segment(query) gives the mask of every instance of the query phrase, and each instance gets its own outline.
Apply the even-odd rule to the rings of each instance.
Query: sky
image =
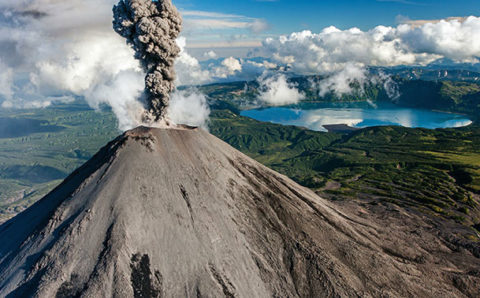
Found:
[[[188,48],[215,48],[220,45],[228,49],[217,50],[223,57],[231,53],[242,55],[247,51],[232,51],[229,47],[241,46],[250,47],[255,44],[260,44],[265,37],[291,33],[308,29],[314,32],[320,32],[324,27],[334,26],[340,29],[347,29],[356,27],[366,31],[379,25],[393,26],[408,19],[415,20],[434,20],[452,17],[461,17],[473,15],[480,16],[480,6],[478,0],[309,0],[263,0],[212,0],[208,1],[196,0],[179,0],[174,2],[181,11],[190,13],[184,16],[187,22],[191,22],[192,26],[185,31],[184,35],[189,39]],[[253,30],[244,23],[255,23],[264,25],[259,26],[258,30]],[[195,56],[201,60],[201,50],[194,49]],[[216,16],[201,15],[201,12],[217,13]],[[203,26],[198,26],[198,20],[202,20]],[[231,26],[224,26],[227,22]],[[195,11],[200,14],[195,16]]]
[[[320,96],[329,92],[340,94],[350,93],[353,81],[361,85],[371,82],[384,85],[396,97],[395,86],[388,76],[369,77],[368,67],[423,66],[440,61],[471,64],[480,62],[480,7],[477,0],[436,1],[430,0],[326,0],[322,1],[252,0],[173,0],[183,16],[183,31],[177,42],[181,50],[175,64],[177,86],[192,86],[216,82],[256,80],[260,85],[259,102],[271,105],[280,105],[295,102],[304,98],[302,92],[289,82],[288,78],[295,75],[320,75],[325,79],[315,84]],[[94,109],[109,104],[118,117],[121,130],[136,126],[143,109],[141,100],[145,75],[130,46],[112,29],[112,7],[120,0],[0,0],[0,109],[43,108],[55,103],[84,98]],[[190,125],[200,125],[208,113],[205,96],[194,91],[173,93],[170,116],[179,120],[196,118],[187,111],[194,111],[199,121]]]

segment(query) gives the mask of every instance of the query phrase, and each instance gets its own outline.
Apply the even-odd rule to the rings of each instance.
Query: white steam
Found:
[[[140,120],[144,111],[144,108],[138,100],[143,92],[144,86],[144,73],[139,73],[126,71],[118,74],[115,78],[108,82],[97,85],[92,89],[86,92],[85,96],[92,107],[97,109],[104,103],[110,106],[117,117],[119,122],[119,128],[122,130],[127,130],[141,124]]]
[[[31,107],[45,107],[54,102],[63,102],[76,96],[84,97],[91,106],[98,107],[102,104],[110,104],[118,118],[120,128],[124,129],[133,126],[130,107],[137,104],[138,92],[143,89],[138,78],[142,76],[138,63],[133,57],[133,52],[112,29],[112,6],[116,0],[74,0],[66,1],[44,0],[34,0],[30,1],[0,1],[0,59],[3,63],[0,68],[0,95],[3,100],[2,107],[16,108]]]
[[[201,127],[208,130],[208,123],[210,112],[206,97],[193,88],[189,90],[176,91],[171,95],[171,99],[168,114],[169,118],[176,124],[188,124],[186,125]]]

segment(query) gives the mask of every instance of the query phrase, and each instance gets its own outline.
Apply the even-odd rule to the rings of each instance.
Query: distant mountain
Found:
[[[445,81],[445,80],[471,82],[480,82],[480,63],[458,63],[452,60],[446,59],[439,59],[425,66],[417,65],[402,65],[390,67],[379,67],[371,66],[367,68],[371,74],[376,74],[380,72],[405,79],[412,80]],[[259,57],[243,58],[243,65],[244,69],[240,72],[223,79],[217,77],[217,83],[233,82],[241,80],[253,80],[261,74],[265,69],[259,68],[252,67],[253,64],[262,64],[266,62],[274,63],[287,70],[289,69],[286,65],[278,64],[270,58]],[[200,64],[203,69],[213,69],[221,66],[225,58],[219,58],[201,61]],[[287,74],[292,77],[302,77],[304,75],[288,71]]]
[[[450,81],[475,82],[480,82],[480,71],[475,68],[471,69],[467,68],[455,68],[443,67],[437,66],[439,67],[409,67],[387,68],[378,68],[370,70],[374,73],[381,71],[384,73],[402,78],[402,79],[415,80],[438,81]]]
[[[473,120],[478,119],[480,112],[480,83],[464,81],[460,79],[451,80],[443,79],[417,79],[410,76],[416,72],[410,68],[406,73],[391,74],[391,82],[387,86],[381,82],[366,82],[362,87],[357,83],[351,83],[351,93],[339,95],[332,91],[325,94],[319,95],[318,84],[325,77],[319,76],[296,76],[288,79],[305,95],[303,102],[337,102],[382,101],[392,102],[400,106],[412,107],[468,114]],[[258,101],[259,87],[258,81],[239,81],[213,84],[197,87],[208,96],[213,109],[228,109],[235,112],[238,110],[247,109],[267,104]],[[440,71],[434,71],[430,75],[435,76],[439,75]]]
[[[426,66],[425,67],[425,68],[434,69],[458,69],[475,71],[476,72],[480,72],[480,63],[459,63],[453,60],[447,58],[443,58],[435,61]],[[480,56],[475,59],[479,60]]]
[[[364,207],[339,208],[285,177],[263,166],[204,131],[190,128],[176,129],[138,128],[126,133],[109,144],[47,196],[33,206],[0,227],[0,297],[288,297],[453,297],[476,296],[480,280],[478,260],[466,251],[454,251],[432,232],[418,225],[418,218],[392,211],[390,225],[380,224],[367,215]]]

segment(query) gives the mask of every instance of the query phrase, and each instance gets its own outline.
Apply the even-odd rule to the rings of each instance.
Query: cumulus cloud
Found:
[[[188,53],[186,46],[186,38],[182,37],[177,40],[177,43],[181,50],[181,51],[176,61],[175,67],[177,74],[177,86],[181,86],[198,85],[222,81],[250,80],[255,79],[259,76],[266,70],[270,70],[278,68],[277,64],[266,61],[261,63],[244,59],[238,59],[234,57],[228,57],[214,61],[203,67],[197,59]],[[206,53],[207,55],[212,56],[211,54]],[[212,53],[216,55],[213,51]]]
[[[288,65],[295,71],[299,73],[330,73],[343,69],[348,64],[356,64],[362,66],[390,66],[414,64],[424,65],[440,58],[447,58],[460,62],[477,62],[480,55],[480,18],[474,17],[469,17],[462,21],[456,19],[444,20],[433,23],[426,23],[420,26],[416,26],[409,24],[402,24],[396,27],[378,26],[368,31],[362,31],[357,28],[342,30],[332,27],[325,28],[318,35],[308,30],[277,38],[268,38],[263,43],[266,51],[277,61]]]
[[[238,72],[242,72],[242,65],[239,59],[237,59],[233,57],[228,57],[221,62],[221,66],[214,69],[214,73],[215,77],[220,78],[226,78],[234,75]]]
[[[210,59],[214,59],[218,57],[218,56],[215,51],[210,50],[210,51],[205,52],[204,54],[204,58]]]
[[[288,82],[287,78],[284,74],[280,74],[272,75],[265,74],[259,78],[258,81],[260,85],[258,98],[260,101],[269,105],[278,106],[298,103],[304,96],[297,88],[295,84]]]
[[[338,96],[345,94],[352,93],[352,84],[357,83],[360,87],[360,88],[364,85],[367,79],[367,73],[366,69],[357,66],[353,64],[346,64],[344,68],[336,73],[318,83],[319,95],[323,97],[330,92],[334,92]]]
[[[451,59],[457,62],[478,62],[480,55],[480,18],[472,16],[464,19],[455,18],[447,20],[441,20],[435,23],[426,23],[420,26],[414,26],[407,24],[400,25],[397,29],[397,34],[413,53],[417,55],[437,55]]]
[[[361,83],[365,81],[365,66],[426,65],[440,58],[447,58],[459,62],[478,62],[480,55],[480,19],[474,16],[463,19],[456,18],[428,23],[414,24],[402,24],[395,27],[378,26],[368,31],[363,31],[357,28],[343,30],[333,27],[324,28],[319,34],[308,31],[293,33],[288,36],[281,36],[277,38],[268,38],[263,43],[266,52],[277,62],[288,66],[291,71],[300,74],[320,74],[330,76],[321,86],[323,91],[332,89],[339,93],[350,92],[349,84],[354,81]]]
[[[181,37],[177,39],[177,43],[181,50],[175,64],[175,68],[177,75],[177,86],[186,85],[196,85],[201,84],[208,83],[212,81],[211,73],[207,70],[203,70],[198,60],[189,54],[186,49],[186,37]]]

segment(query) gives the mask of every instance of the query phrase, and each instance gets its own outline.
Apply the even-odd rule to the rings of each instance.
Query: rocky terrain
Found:
[[[154,129],[141,127],[126,133],[110,143],[83,166],[73,173],[57,188],[30,208],[0,227],[0,297],[307,297],[476,297],[480,292],[480,263],[471,251],[445,241],[421,215],[410,215],[393,205],[389,218],[376,216],[374,205],[369,209],[352,201],[341,206],[324,200],[311,191],[251,159],[205,131],[191,128],[169,129]]]

